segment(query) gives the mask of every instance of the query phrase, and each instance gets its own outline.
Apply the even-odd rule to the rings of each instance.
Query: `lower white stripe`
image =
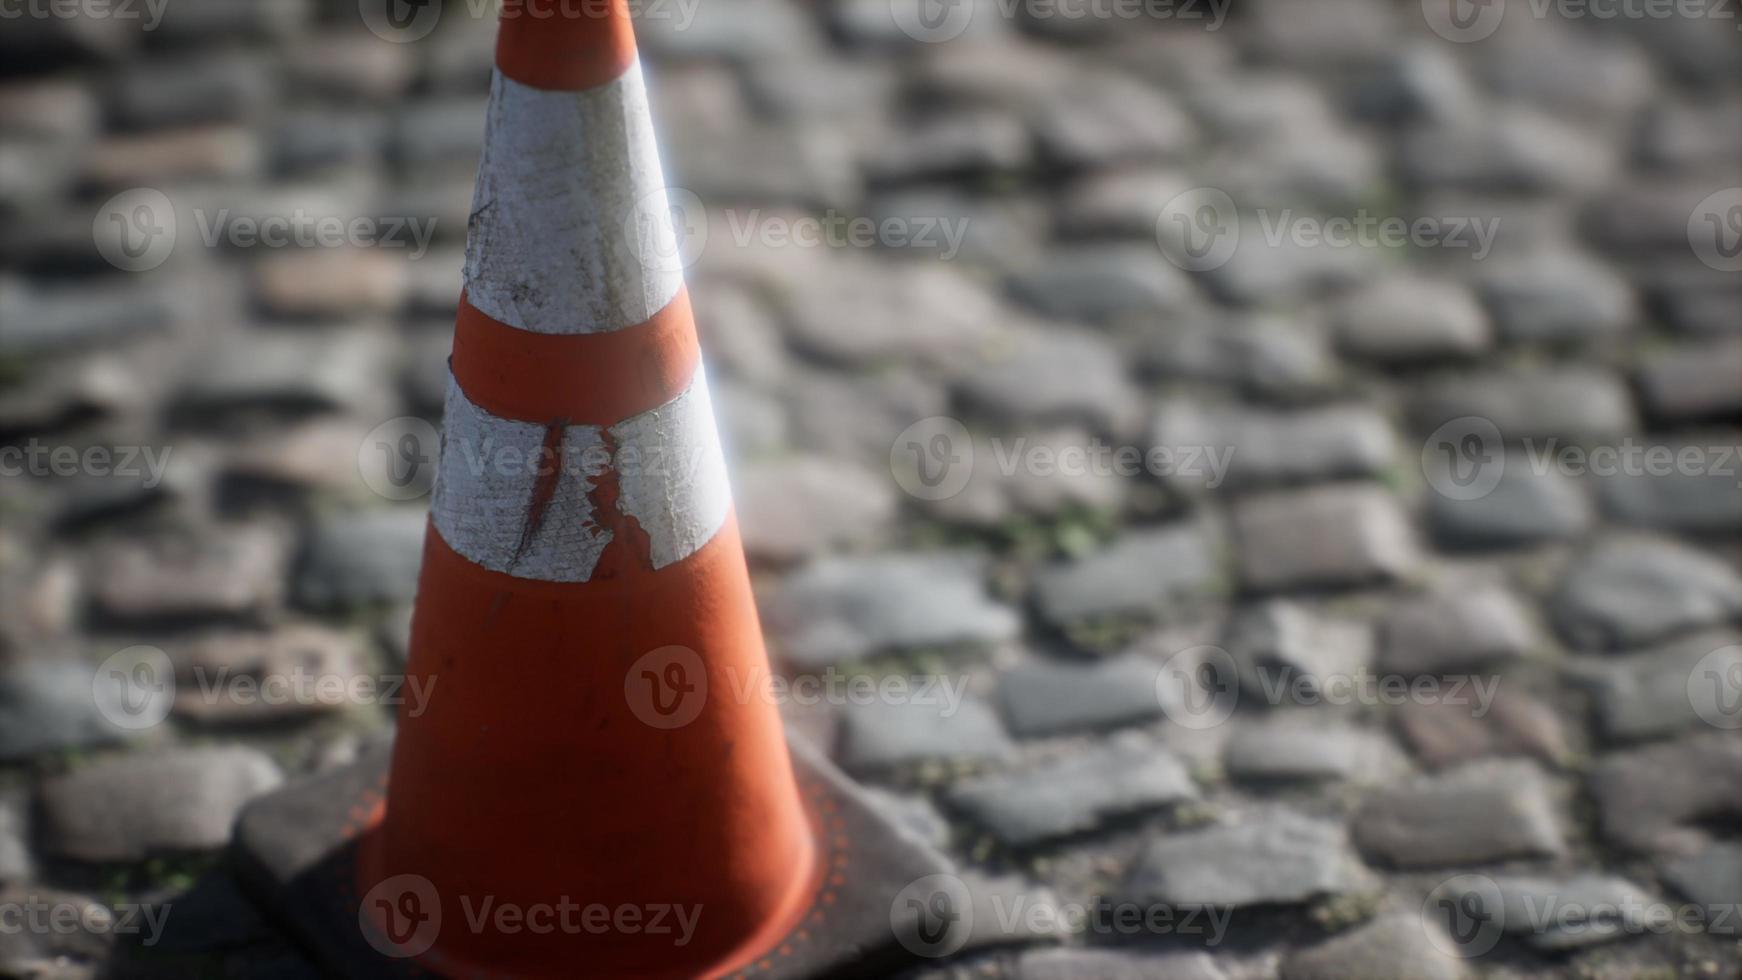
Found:
[[[724,521],[730,507],[730,491],[705,377],[699,367],[691,387],[663,407],[629,418],[609,430],[619,451],[620,508],[649,533],[653,567],[660,568],[686,557],[711,539]],[[629,447],[656,448],[655,456],[632,466],[625,451]]]
[[[432,493],[433,520],[444,540],[460,554],[491,570],[539,580],[571,582],[587,581],[612,534],[597,522],[590,494],[597,484],[580,461],[603,459],[605,445],[598,428],[577,426],[566,427],[562,437],[563,457],[555,489],[536,528],[529,533],[534,490],[538,483],[547,428],[536,424],[497,418],[471,402],[450,376],[445,412],[440,465]]]
[[[541,91],[495,73],[485,140],[469,223],[465,284],[468,302],[492,318],[520,329],[547,334],[607,332],[644,322],[669,303],[681,286],[682,270],[639,63],[632,63],[622,77],[582,92]]]
[[[667,404],[623,421],[605,430],[598,426],[572,425],[562,428],[560,460],[545,459],[546,427],[497,417],[471,402],[450,375],[439,468],[432,496],[433,523],[451,548],[482,567],[524,578],[558,582],[590,581],[602,553],[612,540],[614,520],[601,520],[593,494],[613,477],[618,485],[617,512],[635,520],[648,536],[652,566],[660,569],[692,554],[716,534],[730,510],[730,493],[704,373],[699,367],[689,387]],[[555,464],[554,486],[542,508],[535,506],[543,472]]]

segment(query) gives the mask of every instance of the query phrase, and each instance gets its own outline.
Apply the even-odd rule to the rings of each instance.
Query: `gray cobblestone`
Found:
[[[227,843],[234,818],[246,801],[277,786],[283,777],[272,760],[253,750],[233,749],[181,749],[153,755],[108,759],[47,782],[42,789],[42,830],[49,853],[86,861],[138,860],[156,851],[214,850]]]
[[[1410,527],[1394,499],[1376,486],[1348,485],[1254,498],[1237,505],[1234,522],[1242,576],[1248,585],[1259,590],[1350,585],[1397,578],[1414,570],[1419,557]]]
[[[1647,538],[1624,538],[1601,541],[1565,576],[1551,604],[1561,631],[1576,645],[1587,648],[1638,646],[1682,630],[1716,624],[1735,617],[1742,608],[1742,577],[1724,563],[1671,541]]]
[[[1402,867],[1437,867],[1480,864],[1520,857],[1557,857],[1567,850],[1543,779],[1533,763],[1479,763],[1405,785],[1374,791],[1353,818],[1352,833],[1364,852],[1381,862]]]
[[[1092,830],[1102,821],[1196,798],[1198,792],[1181,764],[1157,745],[1122,740],[1105,749],[1066,757],[1028,769],[957,783],[947,794],[952,805],[971,815],[1008,846],[1023,847],[1055,837]]]
[[[1357,892],[1372,885],[1367,871],[1347,847],[1342,829],[1334,823],[1318,821],[1284,810],[1248,815],[1240,823],[1162,836],[1152,841],[1132,870],[1125,887],[1131,899],[1141,903],[1158,902],[1178,906],[1219,905],[1243,906],[1299,903],[1321,896]]]

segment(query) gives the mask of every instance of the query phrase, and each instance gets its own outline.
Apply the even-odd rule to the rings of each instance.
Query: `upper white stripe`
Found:
[[[494,73],[484,148],[470,217],[465,275],[468,302],[491,317],[521,329],[548,334],[607,332],[644,322],[670,302],[682,284],[681,268],[640,65],[636,61],[616,80],[581,92],[540,90]]]
[[[561,442],[563,453],[555,490],[535,530],[528,532],[546,430],[541,425],[496,417],[470,401],[450,375],[440,461],[432,496],[432,514],[436,528],[452,549],[486,568],[524,578],[558,582],[588,582],[613,534],[600,519],[591,495],[613,469],[618,483],[617,511],[635,519],[649,537],[652,567],[662,568],[694,553],[718,532],[730,510],[731,498],[704,372],[699,367],[689,387],[666,404],[611,426],[609,447],[601,427],[582,425],[565,426]]]

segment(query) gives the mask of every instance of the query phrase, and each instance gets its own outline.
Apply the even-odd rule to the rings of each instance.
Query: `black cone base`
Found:
[[[240,817],[233,844],[239,876],[255,902],[333,975],[361,980],[437,977],[363,926],[355,870],[358,838],[385,792],[389,752],[379,748],[350,766],[298,782],[250,805]],[[857,786],[802,742],[790,738],[798,780],[817,825],[824,880],[811,907],[790,934],[750,965],[729,975],[747,980],[878,977],[923,961],[927,937],[912,902],[898,901],[913,882],[948,871],[946,860],[915,838],[895,828],[869,806]]]

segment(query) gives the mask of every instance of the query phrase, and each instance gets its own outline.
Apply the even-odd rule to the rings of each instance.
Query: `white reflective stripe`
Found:
[[[485,568],[523,578],[557,582],[588,582],[613,534],[599,518],[592,495],[615,472],[618,488],[617,511],[634,519],[648,535],[652,567],[663,568],[692,554],[716,534],[730,510],[730,492],[704,373],[699,367],[689,387],[666,404],[609,427],[610,447],[600,426],[564,426],[554,490],[535,523],[533,511],[540,471],[552,464],[542,456],[547,429],[537,424],[497,417],[471,402],[450,375],[440,461],[431,498],[435,527],[453,550]]]
[[[699,367],[689,388],[661,408],[631,417],[610,429],[619,457],[620,510],[633,517],[650,536],[652,566],[659,569],[690,555],[714,536],[729,513],[731,496],[705,374]],[[638,465],[630,461],[626,452],[632,446],[645,455]]]
[[[677,252],[641,69],[636,61],[615,81],[578,93],[535,89],[494,73],[485,142],[470,218],[465,276],[468,302],[490,317],[515,327],[543,334],[606,332],[645,322],[672,300],[683,282]]]

